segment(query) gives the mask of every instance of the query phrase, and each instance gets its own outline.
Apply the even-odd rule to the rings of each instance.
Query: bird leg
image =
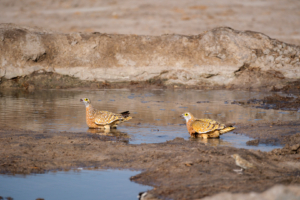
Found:
[[[202,139],[207,139],[208,138],[208,134],[201,134],[200,137],[204,138]]]
[[[105,125],[104,128],[106,131],[110,131],[110,125]]]

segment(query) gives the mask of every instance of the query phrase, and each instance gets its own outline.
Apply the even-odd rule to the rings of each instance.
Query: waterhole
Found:
[[[250,122],[254,123],[299,120],[300,116],[300,112],[294,111],[266,110],[257,108],[245,107],[230,103],[236,101],[244,101],[250,99],[260,99],[272,93],[247,92],[243,91],[231,91],[215,90],[211,91],[191,90],[136,90],[120,89],[118,90],[45,90],[30,92],[14,90],[4,91],[0,91],[0,123],[2,127],[39,131],[45,131],[49,133],[56,131],[78,132],[117,136],[121,136],[127,139],[129,143],[135,144],[146,143],[156,143],[163,142],[179,137],[189,140],[189,135],[186,129],[185,122],[180,116],[183,112],[189,111],[198,118],[210,118],[223,123],[229,124]],[[80,98],[89,98],[95,108],[118,113],[129,110],[133,119],[120,125],[117,129],[109,133],[88,128],[85,121],[85,106],[80,102]],[[269,151],[280,146],[269,145],[247,146],[245,143],[252,139],[239,133],[238,126],[235,131],[222,135],[220,139],[204,141],[211,145],[217,145],[234,146],[239,148],[258,149],[265,151]]]
[[[45,134],[62,131],[73,132],[79,132],[83,134],[95,134],[117,136],[132,144],[164,142],[178,137],[190,140],[189,135],[186,129],[185,122],[180,116],[184,112],[188,111],[198,118],[210,118],[226,124],[236,124],[237,128],[234,132],[230,132],[223,135],[219,139],[203,140],[193,140],[197,142],[202,142],[214,146],[232,146],[240,148],[257,149],[264,151],[268,151],[281,146],[267,145],[247,146],[246,142],[252,139],[238,132],[238,123],[253,123],[300,120],[300,113],[296,111],[284,111],[240,106],[231,102],[244,101],[251,99],[260,99],[271,94],[266,93],[235,91],[211,91],[189,90],[62,90],[45,90],[30,92],[14,90],[0,91],[0,127],[26,130],[41,131]],[[64,171],[24,176],[18,176],[0,175],[0,196],[4,198],[10,197],[16,200],[21,199],[115,199],[135,199],[139,192],[152,189],[149,187],[130,182],[129,177],[138,173],[126,170],[109,170],[105,171],[89,170]],[[85,120],[85,106],[80,102],[80,98],[89,98],[95,108],[118,113],[129,110],[133,119],[120,125],[117,129],[107,133],[98,130],[88,129]]]
[[[132,199],[136,199],[139,192],[150,190],[153,187],[146,186],[131,182],[128,178],[140,172],[125,170],[107,170],[103,171],[97,170],[75,170],[73,171],[67,171],[51,172],[44,174],[39,174],[22,176],[20,175],[15,176],[7,175],[0,175],[0,196],[5,199],[10,199],[7,197],[17,200],[32,199],[30,200],[41,199],[49,200],[68,199],[76,200],[83,199],[87,200],[102,199],[112,199],[117,200]]]

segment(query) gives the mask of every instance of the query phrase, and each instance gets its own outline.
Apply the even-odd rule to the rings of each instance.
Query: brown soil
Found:
[[[128,144],[127,139],[122,137],[102,136],[94,134],[61,132],[53,133],[20,130],[0,129],[0,172],[15,174],[44,173],[50,170],[67,170],[78,167],[131,169],[144,170],[144,172],[131,178],[135,182],[151,185],[155,188],[151,193],[162,198],[183,199],[194,199],[212,195],[221,192],[261,192],[276,184],[300,184],[300,123],[291,122],[287,123],[278,122],[274,124],[237,124],[236,132],[245,134],[255,139],[248,145],[255,145],[259,143],[274,144],[282,144],[286,146],[268,153],[259,151],[240,149],[229,147],[212,147],[196,141],[186,141],[180,138],[160,144],[142,144],[138,145]],[[62,1],[30,1],[5,0],[0,3],[0,23],[13,23],[29,26],[36,26],[61,32],[93,32],[125,34],[152,35],[168,34],[172,33],[188,35],[195,35],[218,26],[228,26],[240,30],[251,30],[265,33],[271,37],[290,43],[300,45],[300,20],[296,20],[299,16],[299,1],[295,0],[283,1],[277,0],[257,1],[205,1],[199,2],[194,0],[184,1],[127,1],[85,1],[75,2],[70,0]],[[6,84],[13,87],[22,87],[27,90],[42,88],[67,88],[76,86],[94,88],[145,87],[164,87],[163,80],[155,79],[146,82],[116,83],[87,81],[83,82],[71,77],[54,74],[33,74],[11,80],[2,80],[2,84]],[[271,100],[278,99],[276,103],[265,100],[267,105],[276,105],[271,109],[294,109],[299,108],[299,98],[292,98],[271,97]],[[246,170],[241,174],[234,173],[233,169],[238,169],[230,155],[235,153],[239,154],[244,158],[256,165],[257,170]],[[299,91],[299,82],[295,81],[281,90],[285,91]],[[92,10],[102,6],[103,10]]]
[[[298,149],[297,147],[300,142],[299,140],[300,132],[299,130],[300,124],[299,122],[284,122],[278,121],[274,123],[267,123],[239,124],[236,132],[244,134],[255,139],[247,142],[247,145],[252,146],[257,146],[258,144],[279,145],[277,144],[285,145],[283,149],[277,149],[272,151],[273,153],[278,154],[292,154],[297,153]],[[265,97],[262,99],[251,99],[245,102],[237,101],[231,103],[238,104],[244,106],[250,106],[258,108],[279,110],[296,111],[300,109],[300,97],[285,96],[275,94]]]
[[[78,167],[108,168],[144,170],[144,172],[131,178],[132,181],[152,186],[156,188],[150,192],[161,198],[184,199],[194,199],[212,195],[221,192],[261,192],[276,184],[300,184],[300,132],[292,133],[291,129],[299,130],[299,124],[274,124],[266,133],[264,126],[239,125],[238,131],[251,136],[257,131],[270,137],[274,130],[279,130],[277,134],[271,136],[286,146],[282,149],[276,149],[271,152],[265,152],[227,147],[212,147],[194,140],[186,141],[180,137],[168,142],[156,144],[142,144],[138,145],[128,144],[127,138],[104,136],[94,134],[61,132],[53,133],[0,129],[0,173],[20,174],[43,173],[52,170],[67,170]],[[236,153],[256,165],[257,169],[245,170],[242,174],[238,174],[232,169],[239,169],[231,155]],[[291,132],[278,133],[283,130],[287,130],[287,126]]]
[[[264,99],[251,99],[245,102],[246,101],[235,101],[231,103],[233,104],[237,104],[245,106],[250,106],[258,108],[266,109],[285,110],[290,110],[295,111],[300,110],[300,96],[296,97],[290,96],[284,96],[276,94],[271,95],[273,96],[269,96],[262,98]]]
[[[295,81],[288,83],[288,85],[283,87],[284,88],[277,89],[279,88],[274,87],[272,91],[276,91],[274,92],[281,91],[287,93],[295,93],[295,92],[299,93],[300,87],[300,81]]]
[[[0,82],[0,88],[11,88],[22,89],[32,91],[38,89],[66,89],[77,88],[100,89],[119,89],[123,88],[132,89],[146,88],[171,89],[175,88],[178,89],[224,89],[226,88],[222,86],[198,85],[192,85],[172,84],[166,85],[165,83],[168,79],[153,78],[146,81],[115,82],[101,81],[93,81],[81,80],[78,78],[72,77],[67,75],[63,75],[51,72],[44,72],[42,73],[33,73],[29,75],[24,76],[20,76],[12,79],[7,79],[3,78]]]
[[[300,135],[300,122],[275,122],[277,123],[253,124],[239,124],[236,132],[244,134],[255,139],[247,142],[247,145],[256,145],[260,144],[275,145],[285,145],[283,149],[276,149],[272,151],[273,153],[288,154],[292,154],[297,153],[297,148],[294,152],[294,148],[290,148],[295,145],[300,144],[300,139],[299,141]]]

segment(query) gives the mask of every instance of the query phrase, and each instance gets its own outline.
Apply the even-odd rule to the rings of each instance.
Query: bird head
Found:
[[[81,102],[86,106],[90,106],[88,105],[92,102],[87,98],[83,98],[79,100],[81,101],[79,102]]]
[[[238,154],[234,154],[230,156],[233,158],[236,159],[240,156]]]
[[[194,117],[193,116],[191,113],[187,112],[184,113],[180,116],[183,117],[186,121],[187,122]]]

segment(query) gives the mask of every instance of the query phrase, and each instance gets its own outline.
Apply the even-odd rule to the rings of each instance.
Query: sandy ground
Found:
[[[190,35],[195,35],[207,30],[220,26],[227,26],[239,30],[250,30],[265,33],[271,37],[286,42],[300,45],[300,2],[297,0],[250,0],[205,0],[201,1],[191,0],[181,0],[177,1],[167,0],[162,1],[154,0],[125,0],[121,1],[99,0],[89,0],[85,1],[73,0],[49,0],[45,1],[29,0],[2,0],[0,3],[0,23],[12,23],[29,26],[37,26],[49,30],[68,33],[69,32],[92,32],[145,35],[177,34]]]

